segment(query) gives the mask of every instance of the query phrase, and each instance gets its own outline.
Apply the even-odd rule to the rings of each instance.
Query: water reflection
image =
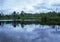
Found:
[[[7,22],[9,23],[4,22],[0,22],[0,26],[3,26],[5,24],[12,24],[13,27],[20,26],[18,25],[19,23],[14,21],[14,22],[11,23]],[[22,23],[20,23],[22,28],[24,28],[24,24]]]
[[[4,23],[0,22],[0,42],[60,42],[60,26],[58,25],[47,25],[33,24],[25,24],[21,23],[21,24],[15,22],[11,23]],[[57,31],[56,32],[56,30],[57,30]]]

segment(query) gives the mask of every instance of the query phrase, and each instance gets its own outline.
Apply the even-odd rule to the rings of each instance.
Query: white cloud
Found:
[[[0,3],[0,4],[2,4],[2,6],[0,5],[0,7],[2,7],[2,8],[0,8],[0,10],[11,10],[11,11],[14,11],[15,10],[15,11],[19,11],[19,12],[21,11],[24,10],[25,12],[40,12],[41,11],[42,12],[52,11],[55,10],[56,8],[60,9],[59,7],[60,7],[60,6],[59,7],[56,6],[59,4],[60,5],[60,0],[4,0],[2,1],[2,0],[0,0],[0,2],[3,2],[3,3]],[[55,5],[54,7],[53,5]],[[58,11],[59,11],[59,10]]]

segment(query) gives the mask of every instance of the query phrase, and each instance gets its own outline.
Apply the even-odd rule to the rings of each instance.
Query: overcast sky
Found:
[[[15,11],[19,12],[23,10],[26,12],[33,12],[31,13],[38,12],[43,12],[54,11],[58,10],[56,11],[60,11],[60,0],[0,0],[0,11],[6,12],[10,12]]]

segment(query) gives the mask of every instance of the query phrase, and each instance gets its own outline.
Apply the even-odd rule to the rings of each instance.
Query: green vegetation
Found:
[[[42,24],[52,24],[57,25],[55,24],[60,25],[60,12],[57,12],[59,13],[52,11],[54,12],[42,13],[36,13],[34,14],[30,13],[26,13],[23,11],[20,13],[16,13],[15,11],[10,15],[2,15],[4,14],[0,13],[0,20],[10,20],[11,19],[15,21],[16,20],[20,20],[18,19],[24,20],[21,22],[24,22],[25,19],[28,20],[28,19],[32,20],[36,20],[37,21],[32,21],[29,23],[34,22]],[[26,22],[27,22],[29,21],[25,21]]]

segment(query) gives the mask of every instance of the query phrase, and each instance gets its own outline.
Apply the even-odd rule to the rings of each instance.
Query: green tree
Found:
[[[15,10],[12,14],[14,21],[16,18],[16,12]]]

